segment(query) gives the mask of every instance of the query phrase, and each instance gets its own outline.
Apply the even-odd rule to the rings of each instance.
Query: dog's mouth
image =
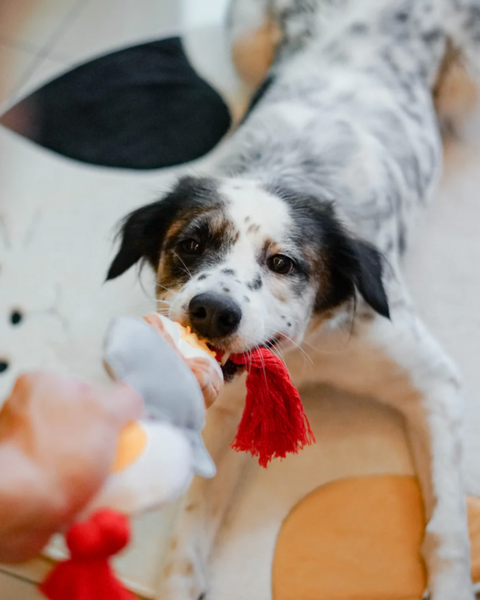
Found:
[[[241,362],[241,356],[247,357],[249,353],[254,352],[257,348],[262,347],[269,349],[274,348],[278,343],[280,341],[278,337],[273,337],[250,349],[245,351],[241,354],[237,354],[233,355],[230,351],[219,348],[207,342],[208,347],[217,354],[217,359],[221,367],[225,383],[231,382],[237,374],[240,374],[245,369]],[[235,361],[230,358],[230,355],[235,356]]]

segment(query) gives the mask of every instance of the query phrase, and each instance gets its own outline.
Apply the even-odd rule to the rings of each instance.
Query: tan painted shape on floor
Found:
[[[425,525],[420,491],[415,477],[389,476],[377,476],[341,480],[318,488],[297,504],[285,520],[279,533],[273,566],[273,600],[408,600],[421,597],[426,587],[426,574],[420,551]],[[480,580],[480,499],[468,498],[469,524],[472,543],[472,575],[475,581]]]

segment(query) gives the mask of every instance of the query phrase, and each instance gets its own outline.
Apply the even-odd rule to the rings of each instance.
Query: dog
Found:
[[[427,523],[422,550],[428,572],[428,592],[432,600],[473,600],[474,593],[470,575],[469,547],[462,468],[462,385],[456,367],[419,318],[402,277],[401,263],[434,193],[442,167],[442,142],[436,105],[449,106],[440,89],[452,55],[461,56],[474,68],[480,64],[480,0],[234,0],[228,13],[232,52],[237,68],[254,93],[240,125],[223,145],[213,167],[202,176],[183,176],[165,197],[130,214],[122,224],[120,248],[108,271],[108,280],[119,276],[136,263],[148,262],[156,272],[159,308],[195,331],[219,351],[241,353],[263,345],[284,352],[294,380],[303,384],[327,383],[352,393],[366,395],[399,411],[403,416],[425,504]],[[208,412],[205,441],[219,469],[214,480],[195,480],[184,503],[162,580],[161,600],[197,600],[208,597],[207,565],[215,536],[246,459],[229,448],[244,404],[244,376],[229,359],[223,366],[227,387]],[[317,352],[310,368],[304,369],[301,342],[325,349],[347,332],[350,339],[341,352]]]

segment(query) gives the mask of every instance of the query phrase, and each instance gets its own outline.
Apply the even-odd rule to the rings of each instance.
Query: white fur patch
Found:
[[[171,318],[182,321],[188,320],[188,304],[197,294],[212,292],[232,298],[241,307],[242,319],[238,330],[228,344],[231,352],[241,352],[249,350],[274,338],[278,338],[287,344],[302,338],[310,317],[315,293],[312,286],[300,298],[292,292],[292,278],[273,273],[268,269],[263,250],[268,239],[274,243],[273,253],[294,254],[297,250],[288,238],[294,224],[286,203],[278,197],[265,191],[258,183],[239,179],[231,179],[223,181],[219,191],[221,196],[226,199],[226,216],[239,236],[223,260],[219,263],[199,273],[184,285],[173,300],[170,311]]]

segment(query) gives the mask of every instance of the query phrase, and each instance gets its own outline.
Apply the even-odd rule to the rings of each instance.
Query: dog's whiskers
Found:
[[[192,276],[192,275],[182,258],[175,252],[174,253],[174,254],[181,262],[185,269],[185,271],[191,278]]]
[[[164,290],[173,295],[175,294],[175,291],[172,290],[164,286],[163,286],[157,282],[156,281],[155,286],[160,288]]]
[[[333,350],[327,350],[314,346],[304,339],[301,343],[302,345],[306,345],[318,354],[332,355],[333,354],[339,354],[343,352],[348,344],[353,334],[353,332],[355,321],[357,305],[357,301],[355,297],[353,300],[353,308],[350,321],[349,319],[348,337],[343,345],[339,349]]]
[[[282,332],[282,337],[283,337],[287,340],[304,355],[304,358],[308,359],[308,361],[312,364],[314,362],[310,356],[300,345],[287,335]],[[274,335],[278,333],[278,332],[272,329],[269,333],[271,333]],[[282,350],[282,359],[285,363],[285,358]],[[275,347],[278,352],[282,349],[279,347]],[[273,350],[272,346],[269,348]]]
[[[304,356],[304,358],[308,359],[313,366],[314,362],[313,360],[310,356],[306,351],[306,350],[301,347],[301,344],[296,343],[293,339],[288,336],[284,334],[282,334],[285,338],[286,339],[292,343]]]

